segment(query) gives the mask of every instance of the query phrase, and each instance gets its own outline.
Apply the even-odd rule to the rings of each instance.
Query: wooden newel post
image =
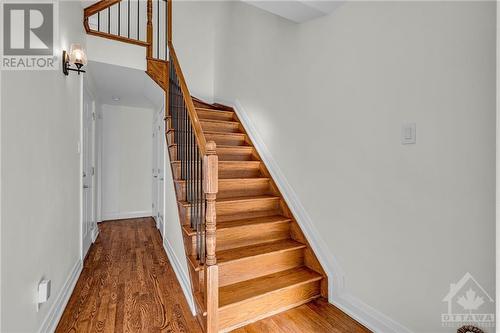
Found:
[[[206,154],[204,157],[203,165],[204,177],[204,182],[203,186],[206,197],[206,220],[205,224],[206,246],[206,266],[216,265],[216,256],[215,252],[216,248],[216,195],[218,191],[218,157],[216,154],[216,145],[214,141],[208,141],[206,147]]]
[[[216,248],[216,195],[218,191],[218,157],[216,154],[216,143],[210,140],[206,145],[206,153],[203,162],[203,175],[204,173],[203,187],[206,198],[206,215],[205,228],[206,244],[205,277],[206,288],[205,295],[207,315],[207,322],[206,329],[207,333],[214,333],[218,332],[218,306],[219,302],[218,295],[219,286],[218,275],[218,269],[215,252]]]
[[[147,58],[152,58],[153,46],[153,25],[152,21],[153,9],[153,5],[152,0],[147,0],[147,43],[149,44],[147,48]]]

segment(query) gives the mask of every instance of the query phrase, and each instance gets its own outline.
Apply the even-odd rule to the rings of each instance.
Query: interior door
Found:
[[[157,133],[156,128],[157,120],[155,119],[153,126],[153,133],[152,138],[153,150],[152,173],[152,191],[153,191],[152,195],[153,199],[152,206],[152,214],[154,219],[156,223],[156,227],[159,228],[158,209],[158,180],[157,165],[158,161],[157,148]]]
[[[92,129],[93,123],[93,101],[88,93],[84,88],[82,124],[83,125],[82,142],[82,183],[83,187],[82,192],[82,224],[81,228],[82,242],[82,259],[85,257],[90,247],[92,241],[93,205],[92,188],[93,184],[92,177],[92,153],[93,133]]]
[[[164,225],[164,157],[165,151],[164,122],[162,118],[162,112],[158,115],[159,123],[157,127],[158,131],[156,136],[157,138],[157,156],[158,156],[157,160],[158,190],[157,195],[158,199],[157,203],[158,207],[157,211],[159,228],[160,232],[163,237],[164,228],[163,223]]]

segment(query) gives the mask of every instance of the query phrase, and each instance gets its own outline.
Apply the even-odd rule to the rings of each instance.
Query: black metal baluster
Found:
[[[137,40],[140,40],[140,0],[137,0]]]
[[[108,33],[110,33],[110,28],[111,18],[110,20],[111,16],[110,7],[108,7]]]
[[[130,37],[130,0],[128,0],[128,9],[127,13],[128,19],[127,23],[128,21],[127,28],[128,30],[127,35],[129,39]]]
[[[167,60],[168,48],[168,1],[164,0],[163,1],[165,4],[165,60]]]
[[[97,20],[98,18],[97,30],[99,33],[100,29],[100,12],[98,12],[97,15],[98,15]]]
[[[157,58],[160,59],[159,55],[160,45],[160,0],[157,0]]]
[[[121,2],[118,2],[118,36],[120,36],[120,32],[121,28],[120,30],[121,16]]]

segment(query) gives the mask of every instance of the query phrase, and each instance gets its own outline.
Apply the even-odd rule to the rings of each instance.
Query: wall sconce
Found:
[[[80,44],[72,44],[70,50],[69,54],[65,51],[63,51],[62,61],[63,69],[62,67],[63,72],[66,76],[69,75],[69,71],[77,71],[79,76],[81,72],[82,73],[86,73],[81,68],[87,64],[87,58],[85,52]],[[70,67],[73,63],[76,67],[76,69]]]

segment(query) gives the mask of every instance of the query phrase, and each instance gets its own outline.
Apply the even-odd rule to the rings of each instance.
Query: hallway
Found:
[[[152,218],[117,220],[99,224],[100,234],[89,252],[84,264],[84,268],[57,328],[56,332],[194,332],[201,332],[198,322],[192,315],[173,270],[163,249],[161,238]]]

